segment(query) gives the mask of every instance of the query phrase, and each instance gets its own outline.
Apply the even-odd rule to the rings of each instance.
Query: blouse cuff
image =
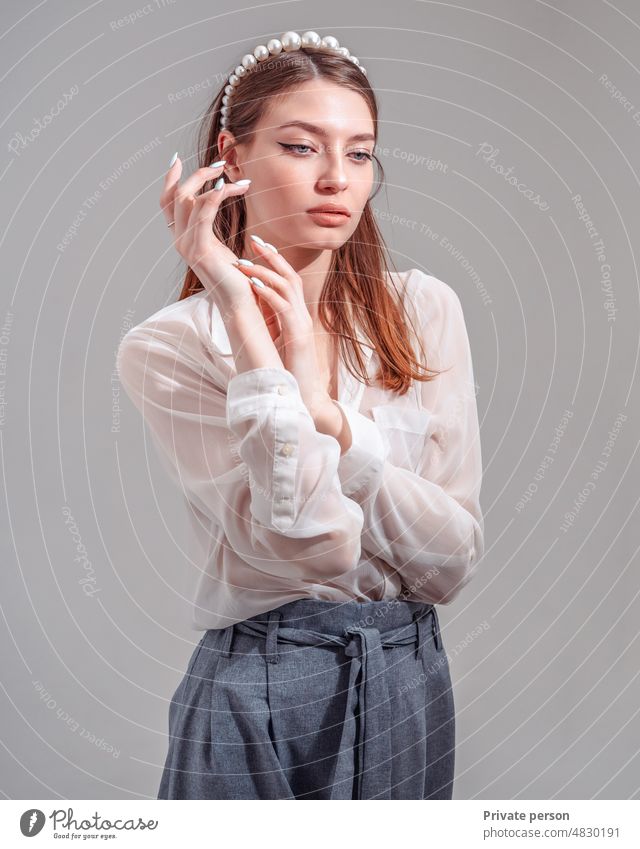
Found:
[[[227,387],[227,421],[229,425],[255,412],[259,407],[259,402],[274,406],[293,408],[299,409],[302,400],[297,381],[291,372],[277,367],[259,367],[236,374],[230,380]]]
[[[250,469],[251,509],[253,516],[265,526],[283,530],[290,527],[295,520],[296,471],[299,463],[300,414],[306,412],[297,381],[291,372],[275,367],[260,367],[236,374],[229,382],[227,389],[227,425],[242,440],[238,451]]]
[[[339,458],[338,471],[343,493],[348,497],[358,496],[354,499],[359,501],[367,496],[372,489],[381,481],[384,465],[389,453],[389,446],[386,437],[374,421],[358,411],[336,400],[349,425],[353,443]]]

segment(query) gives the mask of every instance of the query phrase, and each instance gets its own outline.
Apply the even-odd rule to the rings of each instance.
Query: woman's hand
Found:
[[[314,420],[324,419],[327,413],[335,417],[335,407],[326,388],[319,380],[319,366],[314,338],[313,322],[305,303],[301,278],[282,256],[270,248],[251,241],[257,256],[266,262],[266,266],[255,264],[249,266],[239,265],[239,269],[248,277],[256,278],[265,284],[263,288],[253,285],[253,289],[275,345],[286,367],[296,378],[304,403]]]
[[[258,287],[252,286],[250,287],[259,310],[260,310],[275,346],[284,364],[283,337],[278,317],[271,306],[267,303],[265,299],[261,299],[257,293]]]
[[[174,237],[176,250],[193,270],[207,291],[212,294],[219,305],[227,306],[250,296],[246,282],[233,263],[237,258],[233,252],[216,237],[213,231],[213,222],[222,201],[227,197],[240,195],[247,191],[249,183],[222,183],[219,190],[212,188],[203,193],[195,195],[207,181],[217,181],[222,178],[224,166],[199,168],[181,184],[182,162],[178,157],[172,167],[167,171],[160,199],[160,205],[168,222],[175,222],[171,227]]]

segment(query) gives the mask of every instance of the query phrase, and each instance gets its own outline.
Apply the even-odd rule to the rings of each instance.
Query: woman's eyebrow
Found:
[[[277,127],[276,129],[282,129],[294,126],[300,127],[309,132],[314,133],[322,137],[327,137],[328,133],[322,128],[313,124],[303,121],[299,121],[291,121]],[[351,136],[347,141],[375,141],[375,136],[370,133],[362,133]]]

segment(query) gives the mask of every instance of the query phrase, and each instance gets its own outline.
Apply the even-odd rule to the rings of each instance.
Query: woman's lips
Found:
[[[342,213],[320,211],[309,211],[306,213],[311,216],[315,223],[322,226],[339,226],[345,223],[349,220],[349,215]]]

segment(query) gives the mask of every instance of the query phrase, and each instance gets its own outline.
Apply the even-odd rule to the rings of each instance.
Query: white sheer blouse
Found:
[[[352,433],[352,446],[341,456],[337,439],[317,431],[300,395],[296,378],[285,369],[266,367],[237,374],[225,325],[213,300],[203,291],[164,307],[125,333],[116,356],[121,384],[142,415],[167,471],[186,497],[199,576],[192,603],[192,629],[222,628],[299,598],[374,601],[399,598],[447,605],[473,577],[484,550],[484,524],[479,501],[482,471],[481,447],[471,352],[460,300],[451,286],[417,269],[391,275],[395,288],[405,288],[407,307],[422,338],[429,368],[449,369],[429,382],[414,381],[404,397],[360,381],[339,361],[338,396]],[[357,336],[371,378],[376,372],[379,358],[361,330]]]

